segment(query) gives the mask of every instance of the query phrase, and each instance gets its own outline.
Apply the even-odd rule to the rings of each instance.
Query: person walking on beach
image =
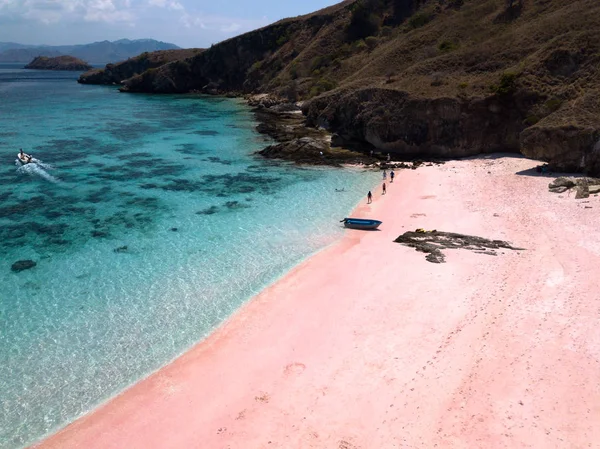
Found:
[[[383,180],[385,181],[387,178],[387,171],[384,169],[382,176]]]
[[[386,193],[386,184],[384,181],[382,186],[383,194],[384,196]]]
[[[371,191],[368,191],[367,198],[367,204],[370,204],[372,201],[372,195]]]
[[[390,183],[393,183],[395,175],[394,171],[392,170],[391,169],[390,176]]]

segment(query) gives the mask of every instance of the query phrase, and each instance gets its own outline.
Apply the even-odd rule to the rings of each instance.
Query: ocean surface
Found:
[[[122,94],[113,87],[77,85],[77,73],[22,70],[16,65],[0,64],[0,449],[20,448],[50,434],[170,361],[204,338],[242,304],[307,256],[337,240],[343,231],[338,220],[345,217],[379,179],[376,173],[355,170],[301,168],[285,163],[264,160],[252,154],[270,142],[255,132],[254,116],[241,101],[201,96],[157,96]],[[20,147],[40,162],[19,167],[15,159]],[[13,262],[29,259],[38,263],[34,268],[19,272],[11,271]]]

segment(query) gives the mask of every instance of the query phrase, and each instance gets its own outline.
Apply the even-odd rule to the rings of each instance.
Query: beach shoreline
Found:
[[[600,203],[595,196],[586,203],[547,192],[548,177],[530,175],[537,162],[521,158],[495,155],[400,171],[384,197],[379,186],[370,205],[363,200],[352,216],[382,219],[381,231],[365,232],[348,230],[340,240],[301,263],[246,304],[202,342],[166,366],[32,448],[331,448],[597,447],[600,440],[597,379],[600,375],[600,341],[595,332],[598,311],[594,295],[600,288],[594,269],[600,261],[600,233],[594,226],[600,216]],[[418,228],[443,230],[508,241],[526,251],[499,251],[494,257],[463,250],[446,250],[447,264],[429,264],[422,253],[392,241],[401,234]]]

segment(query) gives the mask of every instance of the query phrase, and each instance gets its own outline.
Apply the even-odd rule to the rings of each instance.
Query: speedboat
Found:
[[[33,162],[33,158],[31,155],[24,153],[18,153],[17,156],[17,160],[22,164],[20,165],[25,165]]]
[[[363,230],[372,230],[377,229],[382,222],[377,220],[370,219],[348,218],[344,218],[342,221],[345,227],[347,228]]]

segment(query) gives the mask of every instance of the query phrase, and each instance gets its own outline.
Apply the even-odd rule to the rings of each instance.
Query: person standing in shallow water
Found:
[[[382,179],[385,181],[387,178],[387,171],[384,169],[382,176]]]
[[[372,194],[370,190],[367,195],[367,204],[370,204],[372,201]]]
[[[386,184],[384,181],[382,186],[383,194],[384,196],[386,193]]]
[[[392,170],[391,169],[390,176],[390,183],[393,183],[395,175],[394,171]]]

